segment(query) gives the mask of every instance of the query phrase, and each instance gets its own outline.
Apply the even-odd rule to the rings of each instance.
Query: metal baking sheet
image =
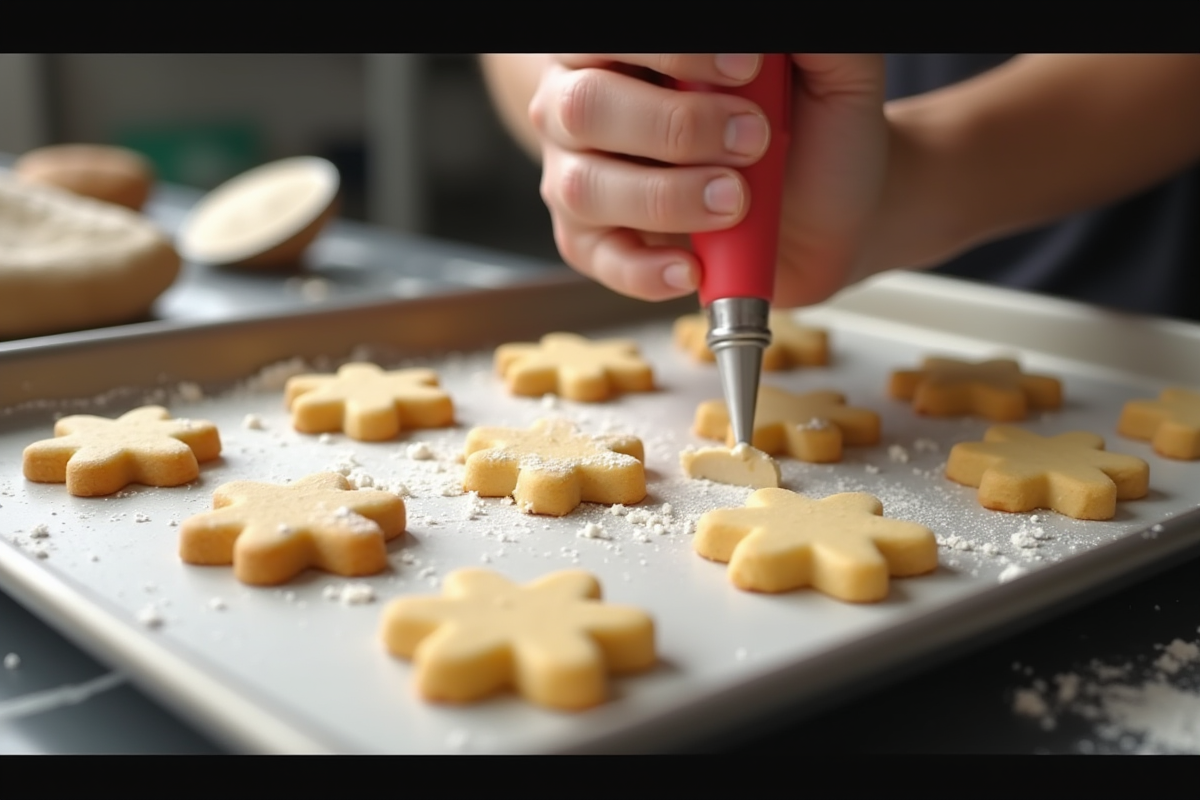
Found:
[[[739,592],[727,580],[724,565],[704,561],[692,551],[691,528],[705,509],[741,505],[750,490],[684,479],[677,464],[680,449],[705,443],[689,431],[696,405],[720,394],[714,367],[694,363],[670,342],[670,320],[688,306],[638,304],[571,277],[503,290],[402,302],[359,303],[244,322],[171,326],[0,348],[0,584],[54,625],[119,668],[169,705],[235,747],[249,751],[370,753],[648,751],[674,747],[839,689],[867,685],[901,666],[1200,544],[1200,463],[1170,462],[1113,432],[1123,402],[1174,384],[1200,385],[1198,326],[1121,316],[1073,304],[924,276],[898,275],[868,283],[798,317],[831,330],[831,366],[765,374],[763,382],[795,391],[834,388],[883,416],[883,440],[877,447],[847,448],[842,463],[822,466],[781,459],[784,486],[818,497],[841,491],[868,491],[882,499],[885,514],[926,523],[940,538],[940,567],[933,575],[893,581],[889,598],[875,605],[848,605],[808,589],[774,596]],[[587,713],[567,714],[537,708],[510,694],[463,708],[430,704],[415,696],[410,665],[387,654],[376,637],[382,607],[394,596],[438,593],[443,576],[461,566],[487,566],[521,582],[563,568],[585,568],[600,577],[607,600],[642,607],[655,617],[661,663],[653,672],[612,680],[612,701]],[[948,482],[940,472],[949,448],[986,430],[980,419],[924,419],[884,394],[888,374],[935,353],[972,358],[1016,354],[1028,370],[1058,374],[1065,383],[1066,406],[1027,422],[1039,434],[1088,429],[1104,435],[1111,450],[1139,455],[1151,464],[1151,496],[1122,504],[1111,522],[1080,522],[1049,512],[1006,514],[982,509],[970,489]],[[176,557],[178,521],[210,507],[212,489],[230,479],[284,481],[327,469],[349,472],[357,482],[408,491],[409,533],[391,543],[387,573],[353,581],[311,570],[281,588],[243,587],[228,568],[186,566]],[[587,431],[633,432],[645,441],[649,496],[636,507],[660,518],[649,523],[590,504],[561,519],[525,515],[505,501],[461,495],[458,454],[472,425],[527,425],[543,416],[565,416]],[[59,485],[33,485],[21,478],[21,450],[51,434],[55,415],[80,412],[112,416],[146,402],[165,403],[174,415],[217,422],[226,449],[189,487],[134,487],[108,498],[73,498]],[[296,370],[331,371],[340,360],[366,357],[388,366],[432,365],[456,403],[457,427],[404,434],[395,442],[372,444],[296,433],[282,405],[282,380]],[[635,338],[655,369],[659,390],[598,405],[509,396],[491,369],[491,348],[502,341],[529,340],[553,329]],[[370,585],[375,601],[351,605],[330,596],[351,582]],[[604,539],[579,536],[588,522],[603,525]],[[428,444],[432,459],[410,458],[415,443]],[[262,429],[245,427],[247,414],[260,418]]]

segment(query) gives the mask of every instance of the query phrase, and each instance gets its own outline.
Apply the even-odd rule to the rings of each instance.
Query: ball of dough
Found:
[[[199,201],[181,226],[178,242],[181,255],[188,261],[214,265],[265,268],[287,267],[296,263],[303,252],[335,214],[340,175],[332,162],[317,157],[295,157],[272,162],[238,175],[215,189]]]
[[[15,162],[14,171],[22,181],[59,187],[77,194],[120,205],[136,211],[141,209],[151,193],[155,180],[154,169],[147,159],[135,151],[115,146],[79,144],[49,146],[29,151]]]
[[[116,205],[87,198],[54,187],[26,184],[0,174],[0,339],[33,336],[127,322],[142,316],[179,275],[181,262],[168,237],[144,216]]]

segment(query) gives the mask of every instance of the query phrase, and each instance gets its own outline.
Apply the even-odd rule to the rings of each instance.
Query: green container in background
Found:
[[[262,138],[255,124],[241,122],[128,126],[116,134],[115,143],[142,153],[153,163],[161,180],[208,190],[233,177],[262,163]]]

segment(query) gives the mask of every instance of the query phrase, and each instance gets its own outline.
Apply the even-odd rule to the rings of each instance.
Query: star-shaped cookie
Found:
[[[651,367],[641,358],[636,343],[630,340],[616,339],[593,341],[572,333],[551,333],[542,337],[539,343],[513,343],[501,345],[495,352],[495,369],[505,380],[510,391],[518,395],[539,397],[549,393],[557,394],[567,399],[586,402],[606,401],[621,393],[653,391],[654,383]]]
[[[171,418],[167,410],[159,406],[145,406],[127,412],[115,420],[91,415],[73,415],[57,420],[54,430],[56,438],[40,441],[26,447],[23,454],[23,471],[27,480],[44,483],[65,483],[69,493],[78,496],[100,496],[114,493],[132,483],[163,487],[180,486],[199,477],[199,463],[217,458],[222,450],[217,428],[208,421]]]
[[[338,473],[318,473],[284,486],[245,480],[223,484],[214,493],[213,510],[193,516],[181,522],[179,553],[184,562],[197,565],[233,565],[235,576],[244,583],[255,585],[275,585],[286,582],[310,566],[348,577],[376,574],[387,567],[385,542],[405,532],[406,510],[402,499],[386,491],[356,490]]]
[[[772,342],[763,352],[761,368],[765,371],[781,371],[800,366],[819,366],[827,364],[829,359],[828,336],[826,330],[800,325],[787,311],[771,311],[769,318],[769,325],[772,335]],[[708,321],[704,314],[692,314],[677,318],[673,330],[675,344],[687,352],[696,360],[706,362],[715,362],[715,356],[707,345]]]
[[[793,394],[770,386],[760,386],[757,398],[752,447],[771,455],[786,454],[801,461],[817,463],[837,462],[841,459],[843,445],[869,445],[877,443],[880,437],[880,419],[876,413],[867,409],[846,406],[843,394],[833,391],[819,391],[802,394]],[[702,402],[697,409],[693,429],[697,435],[712,439],[723,440],[730,446],[735,444],[726,405],[721,399]]]
[[[520,509],[528,513],[562,516],[571,512],[582,502],[633,504],[646,496],[643,444],[636,437],[611,435],[593,436],[579,432],[573,422],[557,420],[538,420],[530,429],[479,427],[469,431],[465,448],[464,489],[485,496],[512,496]]]
[[[1146,462],[1134,456],[1105,452],[1103,438],[1091,432],[1073,432],[1045,437],[1015,427],[997,426],[986,430],[983,442],[966,442],[953,445],[946,466],[946,477],[961,484],[978,488],[979,503],[987,508],[1011,513],[1047,508],[1077,519],[1110,520],[1115,514],[1117,500],[1129,500],[1144,497],[1148,491],[1149,468]]]
[[[931,530],[916,523],[882,517],[882,503],[867,493],[841,493],[817,501],[778,487],[755,490],[744,508],[719,509],[705,513],[698,522],[693,546],[706,559],[729,563],[728,575],[735,586],[744,590],[775,593],[810,586],[833,597],[850,602],[875,602],[888,596],[888,576],[905,577],[931,572],[937,565],[937,543]]]
[[[1156,453],[1165,457],[1184,460],[1194,460],[1200,458],[1200,393],[1178,388],[1168,388],[1161,392],[1158,400],[1132,400],[1125,405],[1118,423],[1118,433],[1131,438],[1150,441]]]
[[[911,401],[915,412],[941,417],[975,414],[996,422],[1024,420],[1031,410],[1046,410],[1060,408],[1062,401],[1061,383],[1056,379],[1048,376],[1024,374],[1014,359],[995,359],[976,363],[944,358],[925,358],[921,370],[893,372],[888,389],[891,397]]]
[[[299,431],[312,434],[343,431],[351,438],[362,441],[383,441],[395,438],[403,429],[447,427],[454,424],[454,408],[450,397],[439,388],[437,374],[431,369],[408,369],[386,372],[371,363],[351,363],[340,367],[336,375],[307,374],[290,378],[286,384],[285,401],[292,414],[294,427]]]
[[[403,597],[392,602],[385,610],[380,634],[389,652],[416,662],[416,689],[429,700],[459,703],[471,702],[511,686],[531,702],[556,709],[581,711],[606,700],[606,674],[644,671],[656,663],[653,620],[637,608],[602,604],[600,583],[590,574],[575,569],[550,574],[521,587],[488,570],[468,568],[451,573],[445,578],[442,597]]]

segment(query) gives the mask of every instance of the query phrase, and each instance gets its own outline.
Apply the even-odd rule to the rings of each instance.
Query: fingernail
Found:
[[[759,63],[759,56],[755,54],[719,54],[715,56],[715,68],[725,76],[733,80],[744,81],[751,79],[756,74]]]
[[[768,126],[763,118],[755,114],[739,114],[730,118],[726,126],[724,143],[727,150],[732,153],[745,156],[756,156],[764,152],[768,144]]]
[[[696,289],[696,282],[691,268],[688,264],[681,262],[675,262],[668,265],[662,270],[661,277],[663,283],[670,287],[681,290],[692,291]]]
[[[704,202],[707,209],[712,213],[731,216],[737,214],[742,204],[742,192],[740,183],[732,177],[723,176],[710,181],[704,189]]]

